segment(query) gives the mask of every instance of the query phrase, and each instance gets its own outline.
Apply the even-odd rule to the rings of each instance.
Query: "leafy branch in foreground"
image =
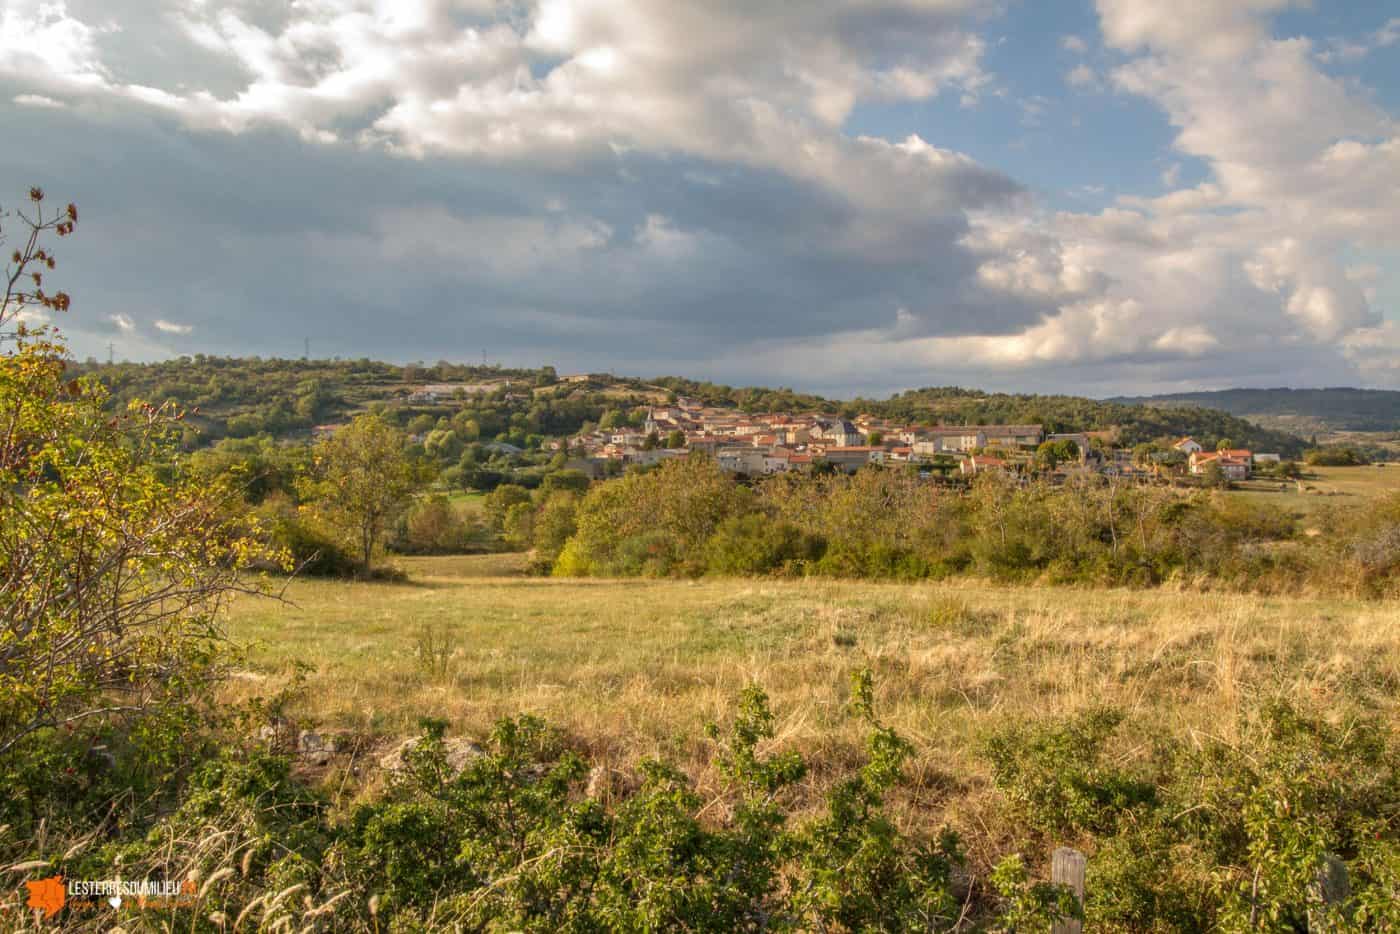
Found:
[[[246,525],[229,507],[238,500],[224,484],[194,483],[169,455],[183,414],[164,407],[135,404],[117,417],[104,411],[105,391],[93,381],[65,379],[66,348],[60,340],[20,324],[13,351],[0,358],[0,757],[40,730],[107,724],[192,697],[207,683],[218,661],[216,613],[227,596],[247,588],[238,571],[256,561],[281,561],[245,534]],[[37,261],[51,266],[52,256],[38,245],[38,235],[48,229],[70,233],[77,209],[69,209],[67,221],[32,220],[25,248],[16,252],[18,271]],[[0,321],[14,320],[32,303],[63,311],[68,304],[39,290],[17,291],[12,271]]]

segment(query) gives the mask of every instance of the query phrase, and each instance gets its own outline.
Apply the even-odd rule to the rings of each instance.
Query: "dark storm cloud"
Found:
[[[1269,39],[1266,5],[1203,0],[1220,42],[1202,45],[1154,0],[1098,0],[1105,45],[1122,54],[1111,87],[1165,112],[1178,133],[1171,159],[1194,158],[1203,178],[1191,188],[1164,174],[1165,194],[1124,193],[1099,213],[1046,212],[1017,181],[939,143],[919,103],[950,97],[965,107],[1015,90],[985,70],[989,24],[1003,8],[970,0],[811,0],[802,4],[745,0],[156,0],[11,0],[0,12],[0,172],[14,197],[35,181],[83,207],[80,237],[63,245],[60,277],[78,299],[69,325],[80,354],[114,342],[125,356],[195,352],[290,354],[309,336],[317,353],[407,359],[496,357],[516,363],[721,376],[731,381],[874,389],[926,383],[1061,385],[1083,392],[1111,381],[1347,380],[1348,372],[1393,382],[1400,331],[1376,306],[1394,250],[1394,120],[1320,68],[1306,41]]]
[[[0,173],[15,192],[34,182],[82,205],[82,234],[63,245],[62,279],[79,300],[68,326],[80,354],[97,350],[83,333],[119,343],[118,353],[148,353],[130,333],[113,329],[108,316],[129,315],[146,343],[178,351],[292,354],[309,335],[320,353],[408,358],[475,358],[483,346],[519,362],[602,363],[625,371],[633,359],[685,362],[724,354],[735,342],[815,336],[844,330],[894,325],[896,308],[908,308],[921,333],[1012,331],[1041,316],[1046,307],[980,299],[972,284],[977,260],[958,243],[968,226],[960,212],[873,227],[870,215],[836,193],[771,170],[629,153],[575,164],[567,172],[441,159],[412,160],[349,145],[306,144],[288,132],[194,133],[131,106],[100,115],[0,105],[6,123],[22,127],[28,146],[0,152]],[[191,326],[188,336],[152,331],[157,317]],[[969,174],[972,183],[1013,192],[1014,184]]]

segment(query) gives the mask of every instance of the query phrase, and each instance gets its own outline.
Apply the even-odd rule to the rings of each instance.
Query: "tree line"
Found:
[[[692,456],[594,485],[585,493],[567,489],[520,502],[517,525],[536,523],[532,544],[539,568],[563,576],[687,576],[723,574],[934,579],[966,574],[1001,580],[1097,585],[1221,585],[1259,591],[1393,592],[1400,570],[1400,498],[1393,497],[1363,511],[1329,512],[1313,518],[1307,531],[1285,512],[1208,489],[1185,490],[1107,479],[1089,472],[1072,472],[1064,483],[994,472],[980,474],[965,492],[932,483],[911,469],[869,467],[852,474],[793,473],[745,483],[720,470],[710,458]]]

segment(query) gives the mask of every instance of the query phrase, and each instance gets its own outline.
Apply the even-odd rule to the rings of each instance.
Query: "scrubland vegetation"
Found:
[[[958,490],[899,469],[738,481],[701,456],[595,483],[542,449],[525,412],[497,424],[422,412],[407,444],[400,413],[367,405],[350,424],[308,446],[255,438],[203,448],[177,400],[121,403],[98,379],[75,377],[61,339],[19,315],[66,312],[69,298],[42,285],[56,261],[42,241],[74,232],[76,207],[53,210],[35,189],[19,224],[0,320],[14,344],[0,359],[0,789],[0,919],[12,929],[250,931],[1042,930],[1081,916],[1088,931],[1393,931],[1400,923],[1400,739],[1396,735],[1400,501],[1385,496],[1301,516],[1228,491],[1125,484],[1072,475],[1061,484],[991,473]],[[187,886],[166,904],[28,906],[20,882],[51,878],[179,880]],[[526,442],[504,471],[463,459],[469,425]],[[1048,853],[1064,844],[1090,858],[1084,902],[1047,880]],[[1350,896],[1323,904],[1316,881],[1329,862],[1346,866]],[[539,418],[559,417],[547,378],[528,393]],[[337,404],[308,387],[305,422]],[[916,407],[947,399],[930,389],[895,401]],[[470,410],[517,406],[502,388]]]
[[[661,758],[689,776],[717,819],[728,811],[726,779],[704,725],[725,722],[748,685],[767,691],[776,736],[761,749],[800,753],[809,769],[787,795],[797,825],[823,814],[827,794],[862,756],[868,728],[848,714],[851,675],[869,668],[880,720],[912,744],[903,782],[888,795],[890,817],[904,832],[934,838],[945,827],[954,830],[982,923],[1001,901],[989,879],[1005,858],[1020,853],[1032,877],[1042,878],[1053,845],[1077,845],[1090,854],[1088,913],[1094,930],[1243,930],[1256,869],[1276,893],[1256,903],[1281,915],[1268,930],[1288,930],[1304,909],[1309,846],[1368,848],[1344,824],[1393,833],[1380,801],[1392,795],[1398,614],[1390,602],[1149,590],[1038,588],[961,580],[918,584],[814,580],[561,580],[527,576],[503,557],[412,559],[404,584],[339,584],[313,580],[293,586],[293,608],[240,599],[231,617],[233,635],[257,645],[230,696],[244,697],[292,682],[295,658],[314,666],[285,713],[341,739],[348,751],[315,773],[327,788],[346,789],[345,770],[360,766],[371,776],[376,755],[412,733],[418,716],[442,717],[455,735],[481,740],[498,718],[525,711],[558,728],[570,748],[610,778],[590,784],[609,801],[640,786],[644,759]],[[1395,891],[1379,882],[1371,897],[1383,904]],[[1381,929],[1374,913],[1359,929]]]
[[[966,491],[951,491],[921,480],[913,471],[866,469],[852,475],[786,475],[745,486],[734,482],[706,459],[687,459],[595,486],[585,495],[538,497],[537,514],[550,520],[535,541],[537,562],[561,576],[692,576],[707,573],[919,579],[970,575],[997,580],[1090,585],[1223,587],[1256,592],[1314,592],[1381,595],[1393,592],[1400,569],[1400,495],[1379,496],[1360,506],[1310,514],[1305,524],[1267,501],[1205,490],[1184,491],[1163,486],[1119,485],[1091,475],[1071,476],[1066,483],[1026,482],[1001,473],[984,474]]]

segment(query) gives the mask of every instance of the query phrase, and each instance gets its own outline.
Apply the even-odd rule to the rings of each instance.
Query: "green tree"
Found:
[[[683,431],[677,429],[671,431],[666,438],[666,447],[669,449],[677,449],[685,447],[686,443],[686,438]]]
[[[465,544],[469,530],[466,522],[444,494],[436,494],[419,500],[408,513],[404,530],[404,542],[411,550],[430,553],[454,552],[460,550]]]
[[[744,512],[753,495],[740,486],[709,457],[667,458],[656,470],[630,473],[616,481],[594,485],[580,503],[577,514],[578,530],[565,549],[555,570],[562,575],[587,575],[597,573],[669,573],[679,567],[694,568],[699,564],[704,543],[726,517]]]
[[[513,504],[506,512],[502,522],[503,537],[510,546],[517,549],[524,549],[529,547],[533,537],[533,526],[535,515],[533,504],[529,500]]]
[[[576,532],[576,518],[579,495],[570,490],[561,490],[549,494],[541,504],[533,521],[533,545],[536,551],[536,562],[545,569],[552,566],[568,540]]]
[[[425,435],[434,429],[437,421],[433,416],[426,414],[421,414],[411,419],[406,426],[409,433],[413,435]]]
[[[1229,482],[1218,460],[1212,460],[1206,464],[1202,472],[1202,482],[1206,487],[1222,489],[1229,486]]]
[[[455,461],[461,456],[464,446],[454,430],[438,428],[429,432],[424,440],[424,449],[429,456],[446,461]]]
[[[504,530],[506,518],[512,507],[521,504],[528,504],[532,501],[529,491],[516,484],[501,484],[483,498],[483,511],[490,527],[497,532]]]
[[[337,528],[354,541],[361,558],[362,573],[367,575],[371,569],[374,552],[388,526],[411,501],[415,492],[421,485],[420,471],[405,453],[405,435],[380,416],[362,415],[329,437],[317,443],[314,453],[312,474],[303,481],[300,490],[303,499],[311,502]]]
[[[1053,469],[1063,463],[1078,461],[1080,454],[1079,446],[1071,439],[1062,439],[1055,441],[1046,441],[1040,444],[1036,451],[1035,457],[1038,465],[1046,469]]]
[[[541,482],[540,489],[541,498],[545,498],[552,493],[559,490],[567,490],[581,494],[587,492],[591,481],[587,474],[577,469],[565,469],[555,471],[545,476]]]
[[[1306,463],[1311,466],[1359,466],[1366,463],[1365,458],[1353,448],[1347,447],[1323,447],[1311,449],[1305,452],[1304,458]]]

